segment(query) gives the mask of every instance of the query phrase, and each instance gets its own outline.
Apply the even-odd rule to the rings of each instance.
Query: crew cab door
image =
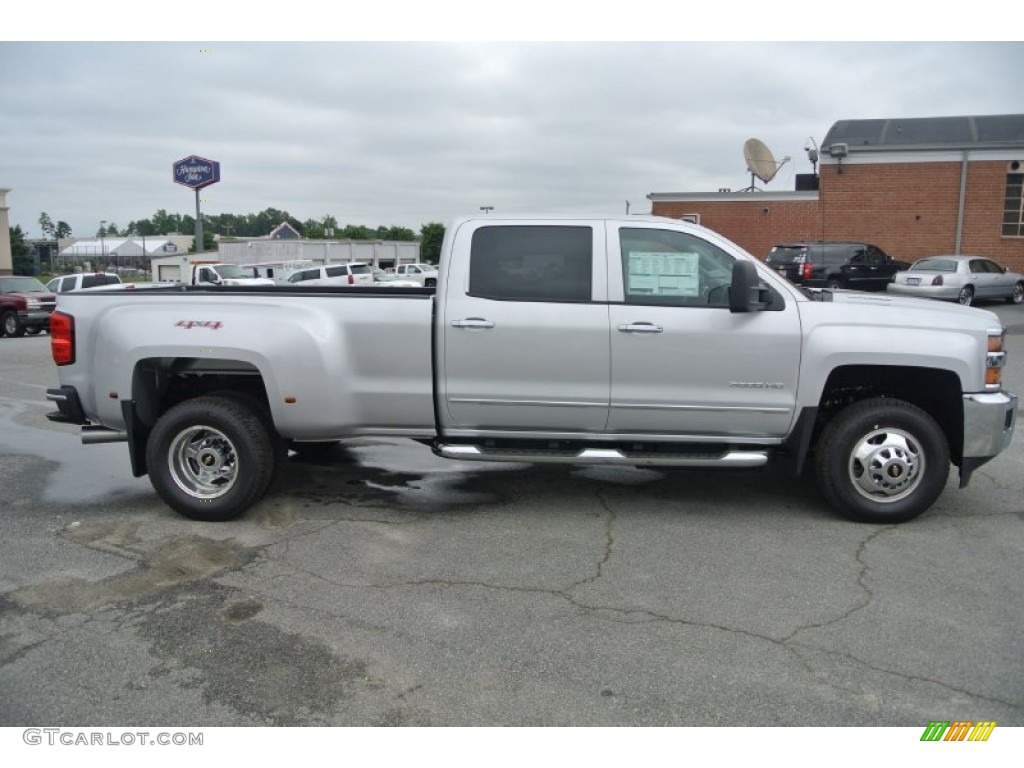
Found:
[[[607,421],[609,397],[609,338],[604,222],[554,222],[490,225],[480,221],[467,221],[449,235],[452,246],[438,332],[439,408],[443,431],[455,429],[560,434],[603,431]]]
[[[656,223],[638,222],[634,225],[608,224],[611,343],[611,396],[608,432],[629,435],[729,436],[776,437],[787,435],[794,416],[801,344],[799,317],[793,298],[786,301],[777,290],[770,309],[744,313],[730,313],[728,295],[735,256],[729,252],[727,244],[686,232],[664,228]]]

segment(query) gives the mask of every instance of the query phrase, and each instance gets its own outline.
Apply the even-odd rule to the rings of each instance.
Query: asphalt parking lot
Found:
[[[775,471],[726,473],[464,464],[437,459],[426,448],[401,440],[352,440],[331,464],[291,460],[282,488],[238,522],[204,525],[177,516],[157,499],[146,478],[131,478],[125,445],[81,446],[75,428],[48,423],[44,389],[57,381],[46,336],[0,341],[0,726],[162,726],[329,725],[926,726],[931,720],[992,719],[1003,725],[1024,726],[1024,436],[958,491],[955,471],[938,503],[920,519],[898,526],[855,525],[831,514],[811,482]],[[1010,328],[1007,387],[1024,394],[1024,307],[994,307]]]

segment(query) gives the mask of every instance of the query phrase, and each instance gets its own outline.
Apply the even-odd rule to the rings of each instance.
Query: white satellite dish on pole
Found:
[[[764,183],[770,182],[784,164],[791,159],[787,155],[781,162],[777,162],[769,148],[760,139],[752,138],[746,141],[743,148],[744,159],[747,165],[747,169],[751,174],[751,186],[744,191],[757,191],[754,178],[760,178]]]

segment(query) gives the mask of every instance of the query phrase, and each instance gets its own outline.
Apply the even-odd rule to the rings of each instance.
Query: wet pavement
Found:
[[[43,390],[57,381],[45,337],[0,341],[0,725],[142,726],[299,725],[923,725],[934,719],[996,719],[1002,725],[1024,725],[1024,447],[1019,434],[1009,452],[976,473],[968,490],[957,490],[955,471],[935,508],[901,526],[857,525],[833,516],[811,483],[777,472],[682,472],[449,462],[411,441],[349,440],[331,461],[291,458],[279,490],[238,521],[206,525],[181,518],[158,501],[146,478],[131,478],[125,445],[81,446],[76,428],[50,424]],[[1009,388],[1024,392],[1024,336],[1012,335]],[[1023,307],[1007,307],[999,312],[1024,332]]]

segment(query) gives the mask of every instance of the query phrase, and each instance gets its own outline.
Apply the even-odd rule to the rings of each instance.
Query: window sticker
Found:
[[[700,295],[699,283],[698,253],[664,252],[628,252],[627,294],[634,295],[695,297]]]

